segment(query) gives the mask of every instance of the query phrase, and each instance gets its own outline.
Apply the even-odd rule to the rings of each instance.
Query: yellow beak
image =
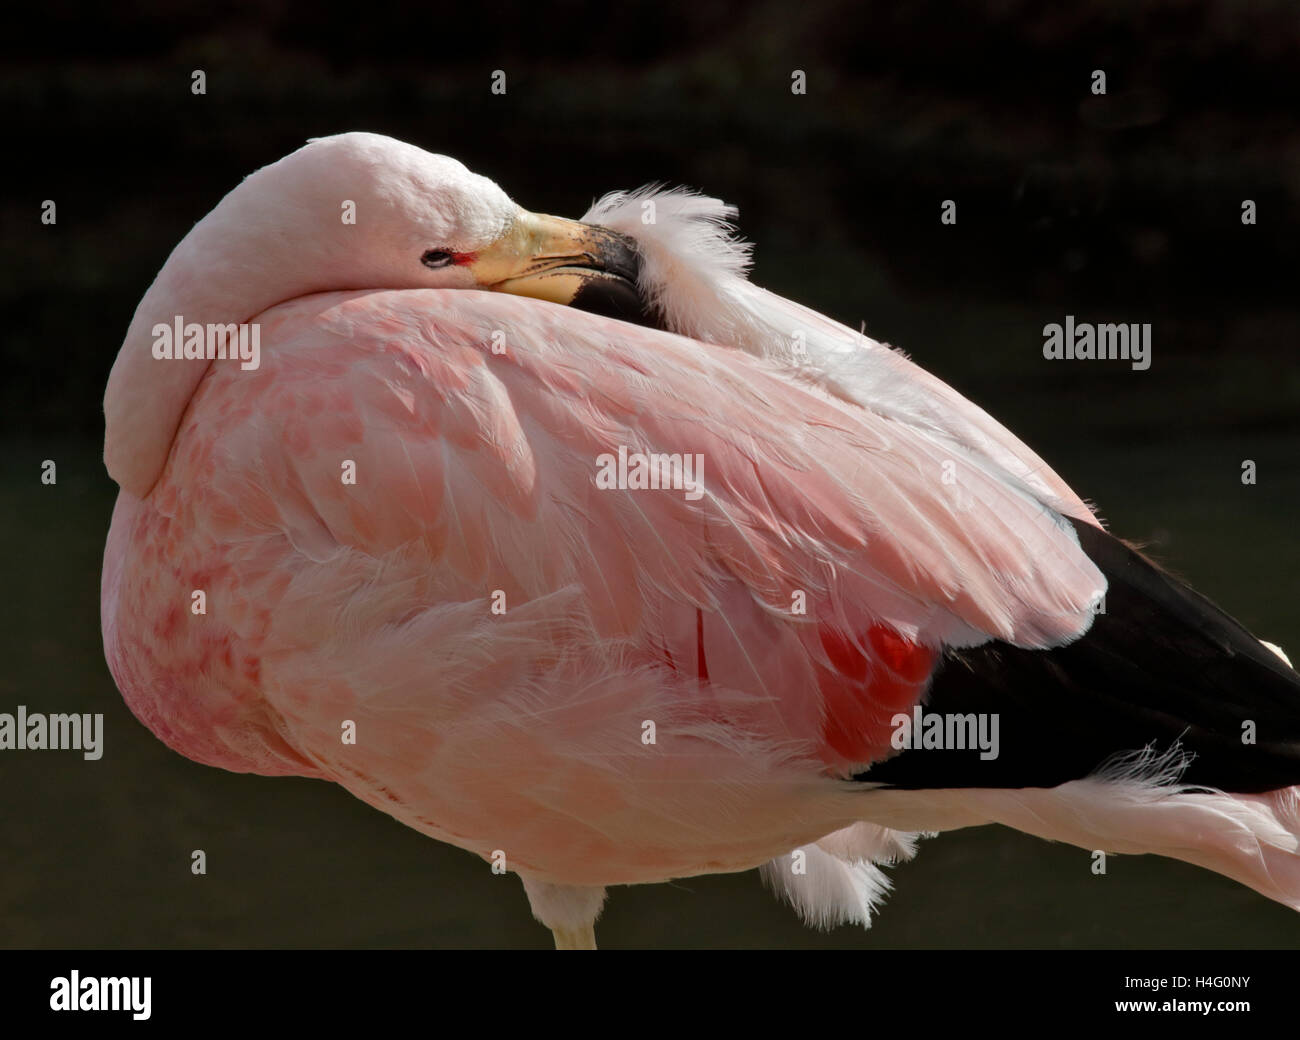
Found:
[[[502,236],[467,265],[480,287],[553,302],[640,323],[650,323],[650,317],[638,289],[640,257],[633,239],[609,229],[557,217],[520,210],[517,218]]]

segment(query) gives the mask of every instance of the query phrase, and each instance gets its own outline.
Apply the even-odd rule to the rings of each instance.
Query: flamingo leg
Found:
[[[544,882],[520,875],[535,918],[552,931],[556,950],[593,950],[597,948],[593,927],[605,900],[605,889],[601,887],[573,886]]]
[[[597,949],[593,926],[589,925],[585,927],[573,928],[552,928],[556,950],[593,950]]]

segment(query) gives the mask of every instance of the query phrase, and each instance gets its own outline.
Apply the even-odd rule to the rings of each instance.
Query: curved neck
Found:
[[[315,292],[364,286],[338,284],[347,256],[347,240],[320,233],[328,223],[318,200],[291,190],[295,173],[283,160],[254,173],[226,196],[176,247],[138,306],[110,374],[105,395],[105,466],[118,485],[143,499],[159,479],[189,401],[213,362],[204,358],[160,359],[154,355],[154,326],[197,323],[203,326],[245,323],[278,302]],[[316,234],[300,234],[305,227]]]
[[[153,356],[153,327],[158,324],[193,323],[244,322],[252,315],[231,313],[231,305],[219,292],[185,291],[193,279],[170,264],[162,271],[138,307],[109,377],[104,400],[105,420],[104,462],[111,476],[123,488],[142,498],[148,494],[161,474],[185,408],[212,362],[203,358],[161,360]],[[250,301],[256,311],[262,309]]]

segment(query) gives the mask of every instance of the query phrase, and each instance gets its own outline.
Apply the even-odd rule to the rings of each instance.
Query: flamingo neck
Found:
[[[181,344],[172,342],[172,357],[158,356],[160,326],[175,327],[243,324],[275,304],[308,293],[349,286],[336,284],[340,258],[302,247],[312,239],[294,231],[313,215],[286,201],[285,192],[277,190],[278,163],[249,177],[191,230],[173,251],[136,311],[112,369],[105,394],[105,465],[115,482],[138,497],[146,497],[162,473],[188,403],[213,363],[208,350],[203,357],[176,357]]]

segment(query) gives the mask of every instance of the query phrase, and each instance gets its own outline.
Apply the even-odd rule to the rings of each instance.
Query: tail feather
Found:
[[[1300,784],[1300,677],[1274,647],[1264,643],[1205,598],[1108,533],[1082,521],[1072,521],[1083,549],[1109,581],[1103,611],[1083,638],[1052,650],[1027,650],[996,642],[951,653],[923,699],[926,712],[999,716],[1000,754],[986,761],[978,752],[909,750],[878,763],[854,779],[902,788],[1004,788],[1053,787],[1095,774],[1114,755],[1153,746],[1166,750],[1176,745],[1189,755],[1182,781],[1237,793],[1272,791]]]
[[[1210,790],[1165,789],[1138,784],[1115,784],[1097,780],[1071,782],[1051,791],[991,792],[985,803],[992,820],[1047,839],[1063,841],[1086,849],[1125,854],[1155,853],[1187,862],[1227,876],[1293,909],[1300,910],[1300,788],[1289,788],[1265,794],[1234,795]]]
[[[1278,902],[1300,912],[1300,786],[1263,793],[1236,794],[1173,782],[1168,773],[1147,778],[1098,775],[1051,788],[1001,789],[894,790],[883,788],[864,793],[864,813],[882,825],[939,831],[995,822],[1041,838],[1068,843],[1086,850],[1120,854],[1156,854],[1185,861],[1233,879]]]

